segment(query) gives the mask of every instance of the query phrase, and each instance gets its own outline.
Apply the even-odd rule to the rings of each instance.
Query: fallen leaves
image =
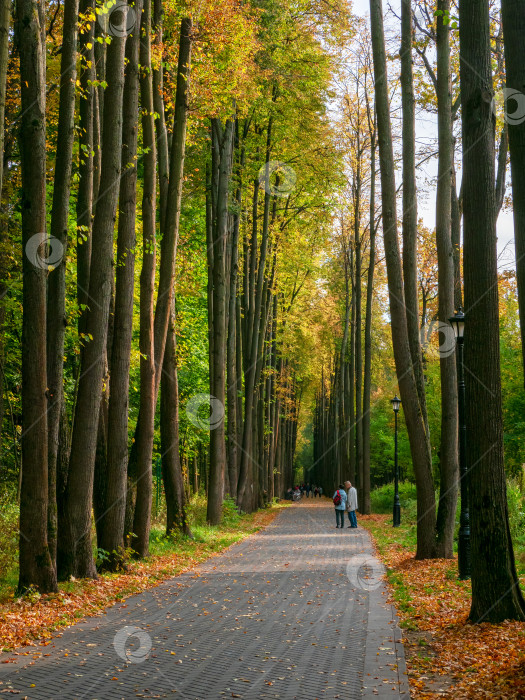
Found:
[[[37,643],[48,645],[56,630],[70,625],[82,618],[99,614],[107,607],[117,602],[122,603],[125,598],[157,585],[162,581],[180,574],[226,549],[230,546],[226,544],[213,551],[205,543],[195,543],[191,552],[185,550],[181,553],[174,551],[165,555],[151,557],[148,561],[130,562],[126,573],[100,575],[97,580],[72,580],[59,586],[59,593],[40,596],[31,599],[10,597],[0,602],[0,652],[10,651],[20,647],[33,646]],[[246,528],[251,532],[237,528],[236,541],[243,539],[271,522],[278,513],[279,508],[272,508],[242,517]],[[17,659],[7,658],[1,663],[13,663]]]
[[[470,582],[457,580],[457,560],[432,560],[416,561],[410,549],[399,542],[399,534],[388,524],[389,516],[385,515],[361,516],[360,522],[381,540],[380,555],[389,570],[397,610],[402,623],[409,631],[404,634],[411,697],[423,700],[438,698],[453,698],[457,700],[476,698],[490,698],[494,700],[516,700],[525,698],[525,623],[508,621],[501,624],[482,623],[477,625],[468,623],[471,598]]]

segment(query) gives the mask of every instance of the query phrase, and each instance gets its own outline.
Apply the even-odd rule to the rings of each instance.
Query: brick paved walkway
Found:
[[[49,655],[33,661],[31,656],[15,656],[15,663],[0,665],[0,693],[18,693],[29,700],[116,700],[138,698],[182,698],[186,700],[278,698],[285,700],[312,700],[324,698],[409,698],[403,651],[394,611],[386,602],[387,592],[381,580],[382,567],[373,555],[368,533],[361,529],[336,530],[332,504],[327,500],[305,500],[284,510],[268,528],[182,575],[111,608],[104,615],[91,618],[68,629],[49,646],[35,649]]]

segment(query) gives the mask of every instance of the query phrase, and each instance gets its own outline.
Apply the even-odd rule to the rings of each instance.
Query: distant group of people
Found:
[[[322,496],[323,490],[321,486],[313,485],[309,483],[297,485],[288,489],[285,495],[286,498],[290,500],[299,500],[305,493],[308,499],[312,494],[312,497]]]
[[[347,512],[349,523],[348,528],[357,528],[356,510],[358,510],[357,493],[356,489],[352,485],[350,481],[345,481],[344,484],[340,484],[333,497],[333,501],[335,509],[336,519],[336,529],[340,528],[344,529],[344,513]]]

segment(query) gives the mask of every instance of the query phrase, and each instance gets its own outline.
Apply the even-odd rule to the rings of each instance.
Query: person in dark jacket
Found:
[[[334,494],[333,499],[335,509],[336,517],[336,529],[340,527],[342,530],[344,527],[344,516],[346,509],[347,499],[347,495],[345,491],[344,487],[341,483],[338,488]]]

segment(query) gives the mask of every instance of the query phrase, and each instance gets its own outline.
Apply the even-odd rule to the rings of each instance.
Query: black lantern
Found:
[[[460,342],[463,340],[464,335],[465,321],[465,317],[461,307],[460,307],[454,316],[450,317],[449,321],[452,326],[457,340]]]
[[[396,395],[391,401],[391,402],[395,417],[395,489],[393,511],[393,527],[398,527],[401,522],[399,491],[399,476],[398,453],[398,413],[400,409],[401,401]]]
[[[470,528],[468,471],[466,449],[465,394],[464,365],[464,341],[465,315],[460,307],[456,314],[449,319],[455,333],[457,344],[458,408],[458,431],[461,505],[460,520],[460,526],[458,538],[458,563],[459,579],[465,580],[470,578]]]

